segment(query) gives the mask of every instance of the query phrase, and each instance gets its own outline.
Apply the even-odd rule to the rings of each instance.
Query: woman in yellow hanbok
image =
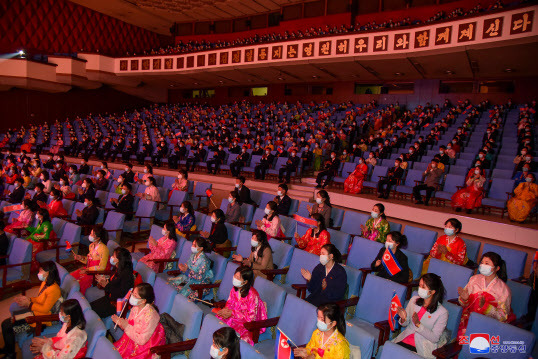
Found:
[[[507,204],[509,218],[514,221],[523,222],[528,216],[532,209],[536,206],[538,197],[538,186],[535,182],[535,177],[533,174],[529,174],[526,178],[526,182],[520,183],[514,191],[515,196],[510,199]]]

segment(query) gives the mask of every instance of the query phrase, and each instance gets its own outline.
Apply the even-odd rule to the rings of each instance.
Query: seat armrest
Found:
[[[260,330],[264,328],[276,326],[277,325],[280,318],[281,317],[274,317],[276,318],[272,318],[264,320],[248,322],[244,323],[244,327],[252,334],[252,338],[254,343],[257,343],[259,339]]]
[[[305,284],[292,284],[292,288],[297,290],[296,296],[304,300],[306,296],[307,285]]]
[[[85,272],[89,275],[110,275],[114,274],[114,271],[110,270],[88,270]]]
[[[374,325],[379,331],[378,346],[382,346],[389,338],[390,332],[390,328],[388,320],[384,320],[386,321],[381,321],[374,323]]]
[[[282,269],[262,269],[261,272],[266,275],[268,280],[271,281],[273,281],[276,275],[288,274],[289,268],[284,268]]]
[[[143,253],[145,255],[149,254],[151,251],[151,249],[147,248],[139,248],[138,251],[139,252]]]
[[[59,315],[57,314],[52,314],[50,315],[32,316],[25,318],[27,323],[30,324],[35,324],[34,331],[34,335],[37,336],[41,335],[41,334],[43,327],[43,323],[46,322],[59,321]]]
[[[190,286],[191,290],[199,292],[198,293],[198,298],[203,298],[203,290],[206,289],[218,288],[220,285],[220,281],[219,283],[207,284],[191,284]]]
[[[196,343],[197,339],[189,340],[177,343],[163,345],[150,348],[150,352],[159,356],[163,359],[170,359],[172,353],[185,351],[193,349]]]
[[[345,308],[358,305],[359,297],[353,297],[348,299],[337,301],[334,303],[336,304],[340,307],[342,311],[345,311]]]
[[[222,255],[222,253],[227,252],[233,252],[237,250],[237,247],[217,247],[213,248],[213,251],[217,253]]]
[[[522,276],[520,277],[511,279],[513,280],[511,281],[517,282],[522,284],[526,284],[528,279],[526,277]]]

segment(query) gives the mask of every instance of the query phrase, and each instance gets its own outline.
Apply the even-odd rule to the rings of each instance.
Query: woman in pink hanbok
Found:
[[[215,309],[217,317],[222,320],[228,325],[235,330],[241,338],[253,346],[252,334],[243,325],[248,322],[267,319],[267,313],[266,306],[253,286],[254,282],[254,275],[251,267],[242,266],[236,269],[233,279],[233,288],[231,289],[229,297],[224,308],[219,310]],[[266,330],[261,328],[260,334]]]
[[[165,259],[170,259],[172,256],[176,247],[177,239],[176,231],[173,222],[167,222],[162,229],[162,237],[156,241],[151,235],[148,240],[148,248],[142,249],[147,254],[139,260],[144,263],[155,272],[159,272],[159,264],[154,260]]]
[[[163,325],[159,323],[160,316],[157,309],[154,304],[155,296],[154,291],[151,285],[147,283],[141,283],[135,287],[129,299],[129,303],[133,306],[127,319],[121,318],[113,314],[111,318],[124,332],[123,336],[114,345],[122,358],[143,359],[150,359],[152,356],[150,349],[155,346],[165,345],[166,340]]]
[[[505,261],[496,253],[492,252],[483,254],[479,267],[479,274],[472,276],[465,288],[458,287],[459,296],[458,301],[463,308],[461,320],[458,331],[458,336],[463,336],[465,334],[470,314],[474,312],[494,318],[501,322],[509,322],[514,321],[515,317],[511,310],[511,291],[506,283],[507,277]]]
[[[37,209],[33,203],[30,199],[24,199],[23,202],[23,209],[20,214],[18,218],[14,219],[13,222],[5,227],[4,231],[8,233],[19,235],[22,230],[29,226],[34,217],[35,213]]]

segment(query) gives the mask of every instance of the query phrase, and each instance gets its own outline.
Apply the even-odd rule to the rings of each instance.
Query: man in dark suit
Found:
[[[125,172],[122,173],[122,177],[124,178],[125,182],[132,183],[134,183],[134,177],[135,175],[133,171],[132,170],[133,165],[131,163],[127,163],[125,168]]]
[[[246,151],[246,147],[242,147],[242,151],[230,165],[230,169],[232,177],[238,177],[240,174],[242,168],[247,165],[249,159],[249,155]]]
[[[88,174],[90,169],[87,163],[87,158],[84,158],[83,160],[82,158],[82,162],[78,170],[78,173],[81,174]]]
[[[139,147],[139,142],[138,138],[135,136],[131,139],[126,141],[126,145],[122,153],[122,160],[125,162],[129,162],[132,155],[135,155]]]
[[[276,211],[279,215],[283,215],[287,216],[289,212],[291,205],[291,199],[287,194],[288,190],[288,186],[284,183],[280,183],[278,187],[277,196],[273,200],[277,203],[277,207]]]
[[[226,156],[226,152],[223,150],[223,146],[219,144],[218,149],[218,150],[214,152],[214,155],[212,159],[206,162],[207,166],[208,173],[210,174],[212,173],[216,175],[220,167],[220,165],[222,165],[224,161]]]
[[[291,155],[283,166],[279,170],[279,182],[282,182],[282,179],[285,173],[286,178],[284,182],[289,183],[290,181],[292,172],[297,171],[300,160],[300,158],[296,156],[296,151],[292,149]]]
[[[318,173],[316,180],[317,185],[316,188],[325,188],[330,181],[335,177],[338,172],[340,164],[340,160],[336,157],[336,152],[332,151],[331,154],[331,159],[325,163],[325,170]],[[323,177],[325,177],[325,181],[322,183]]]
[[[167,156],[168,154],[168,146],[164,139],[164,138],[160,140],[160,142],[157,147],[156,154],[152,156],[152,164],[155,166],[160,166],[161,164],[161,160]]]
[[[175,145],[174,150],[174,151],[169,158],[169,167],[172,169],[177,169],[179,161],[184,160],[186,156],[187,151],[185,145],[183,141],[181,141]]]
[[[41,183],[37,183],[35,186],[35,191],[34,195],[31,199],[34,205],[34,206],[38,207],[38,202],[42,202],[47,203],[48,195],[43,191],[45,186]],[[30,194],[27,194],[27,198],[30,199]]]
[[[254,203],[250,196],[250,189],[244,185],[246,180],[244,176],[240,176],[236,178],[235,190],[238,194],[239,199],[238,202],[240,204],[254,204]]]
[[[10,193],[8,198],[8,202],[13,204],[18,203],[22,203],[22,202],[24,198],[25,190],[23,186],[22,186],[24,182],[22,178],[17,178],[14,183],[15,188],[14,188],[13,192]]]
[[[52,175],[52,180],[56,181],[58,182],[62,177],[66,176],[66,172],[64,168],[64,162],[60,160],[61,161],[57,161],[55,165],[56,169],[56,170]]]
[[[133,212],[134,197],[131,193],[132,187],[130,183],[124,182],[122,186],[122,194],[116,199],[111,197],[110,201],[112,205],[118,212],[125,213],[127,220],[131,220],[133,216],[132,212]]]
[[[193,156],[188,158],[186,162],[187,171],[194,172],[197,162],[201,162],[205,159],[206,155],[206,151],[203,147],[203,143],[200,143],[196,149],[194,149]]]
[[[145,157],[149,157],[152,156],[154,148],[150,139],[148,139],[144,144],[142,149],[137,155],[137,160],[140,165],[144,164],[145,158]]]
[[[267,169],[271,168],[273,164],[274,160],[274,156],[269,148],[266,148],[265,153],[263,154],[259,164],[255,166],[255,179],[260,179],[265,180],[265,176]]]
[[[380,180],[377,187],[378,194],[378,198],[383,198],[387,199],[389,197],[391,188],[394,185],[398,184],[399,180],[403,177],[404,171],[400,166],[402,161],[399,157],[395,161],[395,166],[389,170],[387,176]],[[383,187],[386,186],[386,188]]]

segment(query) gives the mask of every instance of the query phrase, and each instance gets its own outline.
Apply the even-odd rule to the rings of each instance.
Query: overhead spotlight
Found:
[[[278,77],[277,79],[281,81],[285,80],[284,79],[283,77]]]
[[[405,73],[397,72],[396,71],[395,76],[403,76],[404,74]]]
[[[510,73],[515,71],[514,69],[510,68],[505,68],[504,71],[506,73]]]
[[[19,50],[18,53],[18,55],[20,58],[24,58],[25,56],[25,51],[23,50]]]
[[[313,75],[312,77],[313,79],[317,79],[319,77],[317,75]]]
[[[447,70],[443,72],[447,75],[453,75],[454,73],[454,72],[450,70]]]

